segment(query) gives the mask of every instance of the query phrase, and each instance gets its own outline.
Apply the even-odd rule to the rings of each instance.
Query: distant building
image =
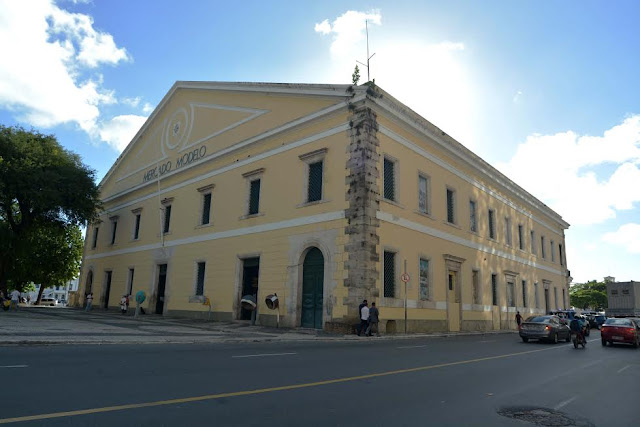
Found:
[[[244,296],[257,296],[258,324],[276,325],[276,313],[266,307],[266,296],[278,293],[281,326],[347,331],[358,319],[358,304],[364,299],[378,303],[382,331],[448,331],[514,328],[517,309],[524,317],[568,307],[568,274],[564,231],[570,226],[562,217],[471,151],[378,87],[341,85],[193,82],[176,82],[99,184],[104,208],[99,220],[87,227],[81,274],[81,304],[91,290],[94,307],[115,309],[122,295],[146,291],[145,309],[156,314],[207,318],[206,296],[212,303],[212,318],[226,321],[251,319],[251,314],[241,302]],[[540,174],[554,174],[541,163]],[[405,300],[409,317],[405,325]]]
[[[65,285],[45,288],[42,295],[44,297],[52,297],[59,301],[69,301],[69,292],[75,292],[78,290],[79,282],[79,278],[75,278],[66,283]],[[23,296],[30,296],[31,302],[35,302],[38,296],[41,284],[35,284],[36,290],[27,293],[23,293]]]

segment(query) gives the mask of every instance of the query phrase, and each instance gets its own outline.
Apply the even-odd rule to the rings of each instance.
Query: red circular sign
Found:
[[[409,282],[410,278],[409,274],[407,273],[403,273],[401,276],[401,281],[405,282],[405,283]]]

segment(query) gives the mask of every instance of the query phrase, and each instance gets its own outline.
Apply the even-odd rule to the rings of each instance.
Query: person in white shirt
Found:
[[[20,292],[17,290],[13,290],[11,293],[11,298],[10,309],[13,308],[16,312],[18,309],[18,305],[20,297]]]
[[[360,307],[360,324],[358,328],[358,336],[360,336],[361,332],[365,332],[368,327],[369,313],[369,309],[368,304],[366,300],[364,300]]]

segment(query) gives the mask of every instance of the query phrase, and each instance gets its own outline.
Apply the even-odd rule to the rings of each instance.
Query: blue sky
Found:
[[[552,1],[475,1],[311,2],[119,1],[0,0],[0,45],[4,48],[0,67],[0,124],[18,124],[55,134],[64,146],[80,154],[101,179],[127,143],[176,80],[349,83],[356,60],[365,60],[364,21],[369,19],[372,78],[384,89],[461,142],[562,215],[572,226],[567,232],[568,265],[576,282],[612,275],[621,280],[640,280],[640,81],[640,31],[637,25],[640,2]]]

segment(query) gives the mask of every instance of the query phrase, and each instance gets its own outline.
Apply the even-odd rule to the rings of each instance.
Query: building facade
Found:
[[[209,307],[202,304],[209,298],[215,320],[244,320],[252,316],[240,302],[248,294],[257,299],[257,323],[311,328],[346,329],[356,322],[358,304],[364,299],[378,303],[382,331],[447,331],[513,328],[516,309],[525,316],[568,306],[568,277],[564,233],[568,225],[560,216],[445,133],[375,86],[190,82],[176,82],[100,184],[104,208],[99,221],[87,227],[79,293],[94,292],[94,306],[116,307],[121,296],[145,290],[147,310],[164,315],[206,316]],[[276,294],[279,300],[278,311],[268,309],[264,298]]]

